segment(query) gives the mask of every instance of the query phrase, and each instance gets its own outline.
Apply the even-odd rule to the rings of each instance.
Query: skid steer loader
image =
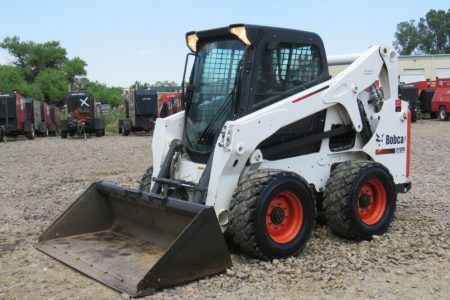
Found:
[[[143,177],[140,191],[126,188],[106,182],[96,182],[74,202],[39,238],[37,248],[76,269],[116,289],[134,296],[146,295],[156,290],[219,272],[232,265],[222,232],[244,253],[261,259],[280,258],[296,255],[304,248],[313,230],[317,213],[324,214],[333,232],[345,238],[360,240],[385,233],[391,223],[396,206],[397,193],[407,192],[411,186],[409,178],[410,143],[410,115],[407,102],[398,99],[397,54],[393,48],[383,45],[370,47],[361,55],[337,56],[327,59],[322,40],[315,33],[277,28],[240,24],[210,30],[186,33],[186,41],[191,52],[186,56],[185,73],[190,60],[192,67],[187,85],[183,87],[186,110],[157,120],[153,138],[153,165]],[[329,77],[328,66],[351,62],[350,66],[333,78]]]

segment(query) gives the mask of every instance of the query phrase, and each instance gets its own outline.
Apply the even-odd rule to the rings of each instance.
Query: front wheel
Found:
[[[142,177],[141,180],[139,188],[139,190],[144,190],[142,191],[150,192],[151,185],[153,176],[153,166],[150,166],[146,171]]]
[[[348,161],[340,164],[333,170],[327,183],[324,195],[324,205],[327,221],[327,223],[333,232],[345,238],[358,240],[365,239],[371,239],[373,235],[381,235],[387,231],[393,218],[396,207],[396,194],[395,185],[391,176],[385,167],[379,164],[371,161]]]
[[[444,121],[448,121],[449,119],[449,113],[447,111],[446,107],[442,106],[443,107],[440,107],[438,115],[439,119],[439,120]]]
[[[292,256],[303,250],[312,233],[314,227],[316,214],[314,200],[311,190],[303,179],[294,173],[275,170],[260,170],[244,177],[240,182],[231,201],[230,208],[230,222],[227,232],[234,244],[242,251],[251,256],[262,259],[281,258]]]

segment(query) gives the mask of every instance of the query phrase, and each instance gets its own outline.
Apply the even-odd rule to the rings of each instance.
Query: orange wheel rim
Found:
[[[285,244],[293,241],[300,231],[303,223],[303,207],[299,197],[295,193],[285,191],[277,194],[270,200],[266,214],[266,229],[271,239],[275,242],[281,244]]]
[[[382,183],[377,179],[371,179],[362,185],[358,194],[358,198],[357,209],[359,217],[363,223],[369,225],[373,225],[381,220],[385,212],[387,205],[387,198],[386,191]]]

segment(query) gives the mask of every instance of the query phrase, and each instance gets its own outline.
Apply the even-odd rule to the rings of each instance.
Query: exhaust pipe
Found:
[[[108,182],[101,181],[92,184],[38,239],[36,248],[81,272],[117,290],[135,297],[148,295],[157,290],[224,271],[232,265],[230,256],[213,207],[126,188]]]

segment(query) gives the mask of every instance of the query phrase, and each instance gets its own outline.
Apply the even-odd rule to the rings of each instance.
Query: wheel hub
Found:
[[[277,225],[282,223],[286,217],[284,211],[281,207],[275,207],[272,211],[270,217],[271,220],[273,224]]]
[[[369,180],[361,186],[358,197],[357,207],[357,211],[360,218],[362,222],[368,225],[373,225],[380,221],[385,213],[387,206],[387,194],[384,186],[380,180],[374,178]]]
[[[370,206],[371,202],[371,196],[368,194],[364,193],[360,196],[359,203],[359,204],[362,209],[366,209]]]
[[[303,206],[300,198],[294,193],[290,191],[281,191],[271,199],[267,208],[265,220],[267,232],[270,238],[275,242],[281,244],[286,244],[294,240],[301,230],[303,223]]]

